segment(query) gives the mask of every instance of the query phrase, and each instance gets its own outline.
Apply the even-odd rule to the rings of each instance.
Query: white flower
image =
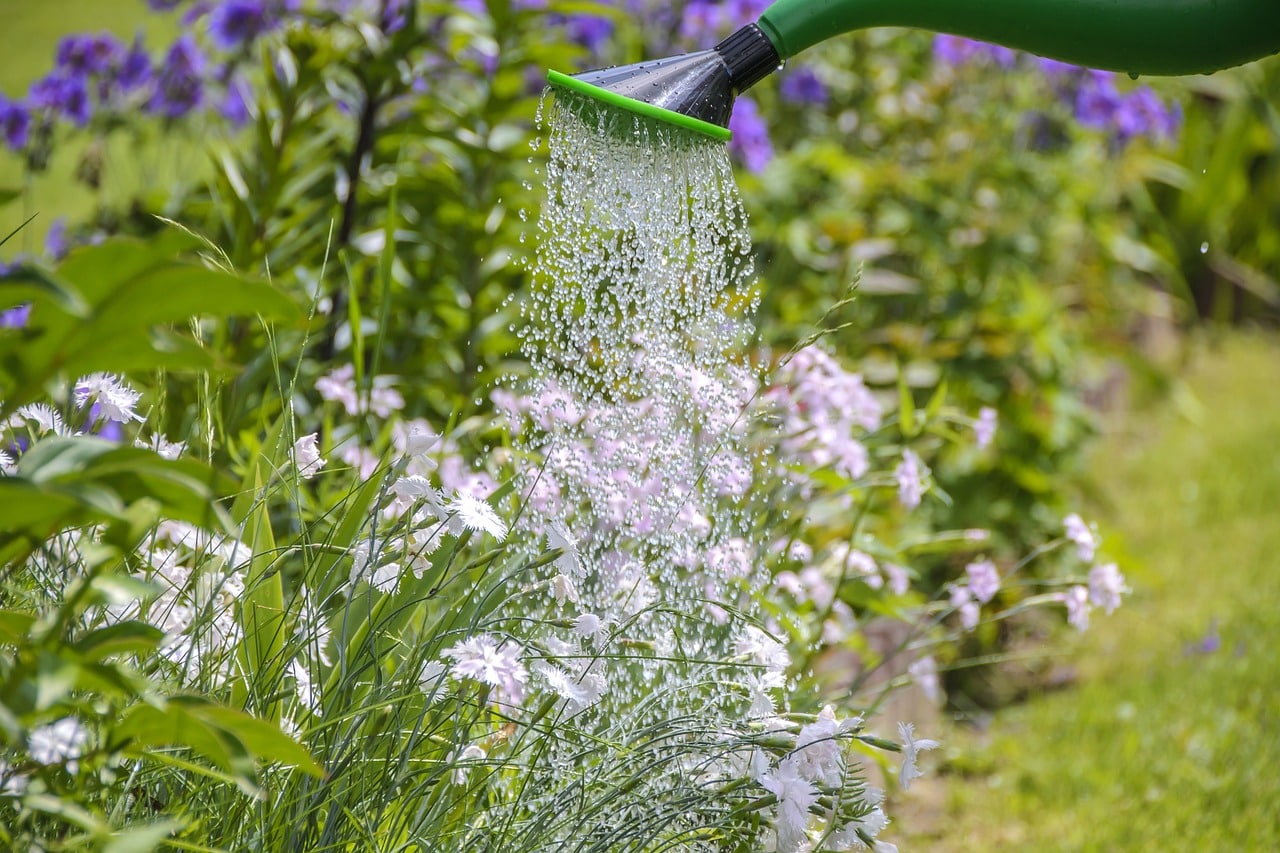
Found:
[[[0,449],[0,472],[7,476],[11,476],[16,474],[16,465],[14,457],[6,451]]]
[[[390,489],[393,499],[387,511],[394,516],[401,515],[421,500],[425,501],[426,505],[437,519],[443,521],[448,517],[440,492],[432,487],[426,477],[418,475],[411,475],[397,479]]]
[[[830,841],[830,849],[834,851],[855,851],[867,849],[867,845],[859,835],[859,831],[876,843],[876,853],[893,846],[882,842],[875,842],[875,838],[890,822],[880,805],[875,805],[871,811],[859,818],[852,820],[833,835]]]
[[[766,670],[784,672],[790,665],[790,657],[785,647],[758,627],[748,625],[735,641],[735,654],[748,658],[753,663],[763,666]]]
[[[495,699],[502,704],[515,704],[523,699],[528,673],[520,659],[523,649],[520,645],[512,641],[506,641],[499,645],[497,638],[489,634],[482,634],[465,640],[443,653],[455,661],[452,672],[455,677],[472,679],[493,686],[495,690]]]
[[[570,713],[577,713],[589,707],[598,701],[603,692],[603,680],[600,676],[589,673],[577,678],[567,671],[549,662],[541,661],[533,665],[533,669],[553,692],[565,700]]]
[[[936,749],[940,745],[938,741],[930,739],[915,739],[913,724],[900,722],[898,726],[899,733],[902,740],[903,763],[899,778],[900,784],[903,790],[907,790],[912,780],[923,775],[919,770],[916,764],[918,752]]]
[[[46,403],[32,403],[18,408],[15,415],[10,419],[10,425],[14,427],[22,426],[27,422],[32,422],[36,424],[36,435],[43,435],[51,433],[58,435],[69,435],[70,431],[66,426],[59,412]]]
[[[746,676],[745,683],[751,699],[751,703],[746,715],[748,719],[764,718],[773,716],[775,712],[775,705],[769,690],[784,688],[785,682],[783,673],[775,671],[766,671],[759,673],[750,673]]]
[[[344,447],[340,452],[339,456],[342,461],[356,471],[362,480],[368,480],[376,473],[381,463],[380,458],[370,450],[353,443]]]
[[[1096,566],[1089,572],[1089,594],[1090,602],[1095,606],[1103,608],[1108,615],[1120,606],[1122,595],[1129,592],[1123,576],[1113,562]]]
[[[20,797],[25,791],[29,781],[28,777],[22,774],[14,772],[12,766],[0,759],[0,797]]]
[[[989,560],[970,562],[966,567],[970,590],[979,603],[988,603],[1000,589],[1000,577],[994,564]]]
[[[470,744],[455,758],[451,754],[450,759],[456,763],[452,776],[452,780],[455,785],[465,785],[468,779],[470,769],[464,762],[468,763],[486,759],[488,754],[479,744]]]
[[[406,424],[403,439],[403,452],[405,456],[414,457],[420,457],[437,449],[442,444],[442,437],[423,422],[415,421]]]
[[[430,694],[435,692],[439,687],[444,676],[447,672],[447,668],[440,662],[436,660],[429,660],[424,662],[417,676],[418,682],[424,693]]]
[[[965,630],[973,630],[980,621],[980,604],[973,598],[970,587],[958,585],[952,587],[950,594],[950,603],[957,611],[960,617],[962,625]]]
[[[584,613],[576,618],[573,629],[575,633],[598,644],[604,641],[607,637],[607,629],[598,615],[591,613]]]
[[[340,403],[348,415],[356,415],[359,410],[358,396],[354,381],[354,365],[347,364],[330,372],[316,380],[316,389],[322,399]]]
[[[298,619],[295,630],[298,639],[309,648],[313,648],[320,662],[326,666],[333,666],[327,649],[332,637],[332,632],[315,602],[310,590],[304,586],[300,588],[299,597],[301,601]]]
[[[990,407],[982,407],[974,424],[974,429],[976,444],[979,449],[984,449],[989,446],[993,439],[997,428],[998,418],[996,410]]]
[[[121,377],[106,373],[95,373],[78,379],[75,389],[75,400],[77,407],[83,408],[91,401],[98,403],[100,416],[109,421],[124,423],[143,420],[142,416],[135,413],[134,409],[142,394],[136,391],[126,384]]]
[[[892,594],[900,596],[905,595],[909,589],[910,579],[907,569],[894,563],[885,563],[882,567]]]
[[[350,580],[352,584],[364,580],[380,592],[389,592],[396,588],[403,570],[400,565],[393,563],[377,566],[379,554],[374,552],[375,543],[370,539],[364,539],[356,542],[350,550],[353,559]]]
[[[322,710],[318,690],[313,682],[308,668],[298,660],[294,659],[287,665],[287,673],[295,679],[295,691],[300,701],[316,716],[322,716]]]
[[[448,507],[452,514],[449,522],[451,531],[460,535],[463,529],[467,529],[489,533],[501,542],[507,536],[507,528],[494,509],[484,500],[464,492],[457,491],[449,502]]]
[[[1094,557],[1097,543],[1095,537],[1090,529],[1078,514],[1072,513],[1064,519],[1064,528],[1066,537],[1075,544],[1079,558],[1084,562],[1091,562]]]
[[[551,588],[552,594],[559,606],[563,606],[566,600],[577,603],[579,599],[578,592],[571,579],[567,576],[563,574],[558,574],[551,580]]]
[[[759,782],[769,769],[769,760],[767,754],[756,746],[749,749],[736,749],[730,752],[722,763],[724,777],[732,780],[747,779]]]
[[[65,717],[51,724],[32,730],[28,740],[28,753],[33,761],[45,765],[65,763],[66,769],[73,775],[77,772],[78,764],[77,760],[83,753],[84,748],[88,741],[88,733],[75,717]]]
[[[1089,589],[1082,585],[1072,586],[1066,593],[1061,593],[1060,597],[1067,609],[1069,623],[1082,633],[1088,629],[1090,613]]]
[[[825,787],[838,787],[842,782],[845,765],[839,735],[849,731],[860,723],[859,717],[841,722],[836,718],[833,708],[829,705],[823,708],[815,722],[803,726],[797,736],[791,758],[796,764],[796,771],[803,777]]]
[[[572,577],[581,578],[582,573],[578,550],[578,542],[559,522],[553,522],[547,526],[546,531],[548,546],[553,549],[558,549],[562,551],[556,562],[563,572]]]
[[[938,675],[936,660],[930,655],[921,658],[912,663],[908,668],[908,673],[914,681],[921,689],[929,700],[935,704],[940,702],[942,698],[942,692]]]
[[[298,474],[304,479],[310,479],[326,465],[326,460],[321,457],[318,445],[318,433],[313,433],[299,438],[293,445],[292,452]]]
[[[135,446],[140,448],[152,450],[163,458],[169,460],[175,460],[180,457],[186,448],[186,442],[171,442],[162,434],[157,433],[153,435],[149,441],[141,438],[136,439]]]
[[[921,502],[925,488],[925,478],[929,470],[914,452],[908,449],[903,451],[902,459],[895,471],[898,487],[899,502],[908,509],[915,509]]]
[[[775,828],[777,835],[777,850],[781,853],[795,853],[805,841],[810,818],[809,810],[818,800],[819,792],[813,784],[799,775],[795,762],[790,758],[782,760],[775,769],[760,778],[760,784],[777,798]]]

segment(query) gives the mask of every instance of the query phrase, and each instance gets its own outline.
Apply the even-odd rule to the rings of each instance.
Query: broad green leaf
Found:
[[[75,642],[73,648],[88,660],[99,661],[108,656],[116,654],[144,654],[154,651],[164,639],[164,632],[149,623],[136,620],[131,620],[100,628],[92,631]]]
[[[58,655],[45,652],[38,657],[35,675],[35,704],[33,710],[40,711],[49,709],[66,697],[78,681],[80,674],[78,665]]]
[[[192,704],[189,710],[191,715],[217,725],[244,744],[255,758],[263,761],[296,767],[320,779],[324,776],[324,772],[307,750],[286,734],[274,723],[254,717],[240,710],[210,703]]]
[[[25,638],[36,620],[35,614],[27,612],[7,610],[0,612],[0,641],[10,644],[17,644]]]
[[[125,372],[162,367],[169,370],[204,369],[216,366],[216,360],[193,339],[166,329],[198,316],[218,317],[249,316],[297,321],[302,315],[289,296],[269,285],[182,259],[205,247],[198,239],[174,229],[146,242],[122,238],[75,250],[53,275],[29,268],[20,270],[6,282],[12,289],[0,302],[40,301],[42,310],[34,312],[22,335],[0,336],[0,390],[6,411],[42,395],[45,385],[61,373],[69,378],[95,371]]]
[[[112,739],[127,742],[130,751],[140,755],[147,753],[138,747],[185,747],[234,777],[243,789],[251,790],[255,788],[255,768],[243,745],[225,734],[221,728],[189,713],[185,703],[171,700],[158,707],[150,704],[136,705],[128,710],[120,723],[112,729]]]

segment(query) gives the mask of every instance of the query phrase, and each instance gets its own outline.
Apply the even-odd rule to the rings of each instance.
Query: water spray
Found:
[[[731,137],[728,125],[735,97],[777,70],[787,60],[818,43],[850,31],[883,26],[917,28],[990,42],[1073,64],[1140,75],[1171,76],[1213,72],[1280,52],[1280,0],[777,0],[755,22],[746,25],[709,50],[570,75],[552,70],[547,73],[551,86],[585,95],[584,108],[616,108],[725,141]]]

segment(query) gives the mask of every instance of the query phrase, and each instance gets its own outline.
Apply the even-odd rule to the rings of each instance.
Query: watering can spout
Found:
[[[586,72],[571,76],[552,71],[548,75],[549,82],[556,87],[575,91],[605,103],[718,138],[729,138],[728,125],[735,97],[775,70],[782,61],[774,45],[757,24],[750,24],[734,33],[713,49]]]
[[[849,31],[878,26],[912,27],[987,41],[1079,65],[1138,74],[1169,75],[1207,73],[1280,52],[1280,0],[777,0],[754,23],[746,25],[711,50],[569,76],[552,71],[547,76],[553,87],[575,90],[603,103],[726,140],[733,98],[779,67],[781,62],[820,42]]]

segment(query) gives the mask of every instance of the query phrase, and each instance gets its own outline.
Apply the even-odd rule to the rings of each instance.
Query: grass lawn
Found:
[[[1196,402],[1128,416],[1116,425],[1096,456],[1094,470],[1108,503],[1094,509],[1111,552],[1123,554],[1133,596],[1110,618],[1095,612],[1094,625],[1078,647],[1079,686],[999,713],[985,735],[953,733],[943,773],[906,803],[904,833],[913,814],[918,826],[906,847],[918,850],[1280,850],[1280,580],[1280,340],[1235,334],[1206,349],[1187,378]]]

